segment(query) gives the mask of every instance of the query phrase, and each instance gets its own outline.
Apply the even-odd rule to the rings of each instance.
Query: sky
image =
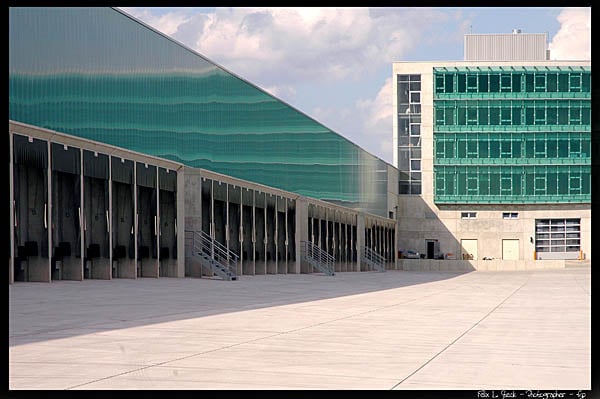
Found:
[[[393,159],[392,135],[393,131],[392,61],[463,60],[464,35],[471,33],[510,33],[516,28],[525,33],[547,33],[551,59],[572,60],[591,60],[591,7],[519,7],[515,8],[479,7],[386,7],[382,8],[350,7],[295,8],[275,7],[180,8],[168,7],[121,7],[123,11],[179,42],[229,71],[268,92],[373,154],[391,164]]]

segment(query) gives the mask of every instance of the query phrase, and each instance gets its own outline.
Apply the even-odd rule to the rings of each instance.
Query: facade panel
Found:
[[[517,203],[590,202],[591,103],[591,72],[589,67],[552,67],[488,68],[487,67],[434,68],[434,144],[435,202],[440,203]]]
[[[486,61],[509,60],[538,60],[542,61],[547,59],[547,34],[543,33],[522,33],[518,30],[514,30],[512,34],[467,34],[464,38],[464,59],[467,61]]]
[[[181,45],[117,10],[109,8],[28,8],[10,7],[9,15],[9,119],[62,132],[202,168],[378,214],[387,217],[387,164],[306,115]]]

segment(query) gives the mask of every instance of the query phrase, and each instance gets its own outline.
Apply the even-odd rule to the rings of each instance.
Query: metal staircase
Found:
[[[327,275],[331,276],[335,276],[334,268],[335,262],[335,258],[320,248],[309,241],[301,241],[301,253],[302,259],[308,262],[312,266],[316,269]]]
[[[202,231],[188,231],[185,232],[188,240],[188,246],[189,254],[199,260],[201,264],[209,268],[216,275],[221,277],[225,280],[229,281],[238,279],[237,272],[237,267],[239,256],[208,235],[208,234]]]
[[[386,272],[385,265],[385,258],[381,255],[370,248],[364,247],[363,253],[362,260],[374,270],[381,272]]]

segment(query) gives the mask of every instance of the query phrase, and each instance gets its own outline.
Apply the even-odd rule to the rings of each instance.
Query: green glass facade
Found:
[[[589,203],[591,199],[591,72],[590,67],[488,67],[434,68],[434,202],[439,203]]]
[[[185,47],[115,9],[109,8],[14,8],[9,8],[9,119],[54,130],[152,155],[278,188],[387,216],[387,164],[306,115]]]

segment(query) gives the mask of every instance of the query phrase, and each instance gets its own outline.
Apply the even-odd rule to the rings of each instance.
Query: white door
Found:
[[[519,260],[519,239],[502,239],[502,260]]]
[[[477,250],[478,244],[478,239],[461,239],[461,245],[462,259],[477,260],[478,258]]]

